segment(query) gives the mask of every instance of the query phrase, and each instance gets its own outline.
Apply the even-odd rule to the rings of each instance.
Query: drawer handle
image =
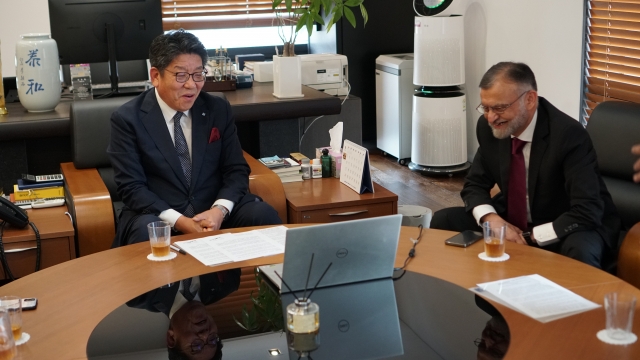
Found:
[[[37,249],[37,247],[27,247],[29,248],[13,249],[9,250],[5,250],[5,253],[14,253]]]
[[[348,212],[333,214],[329,214],[329,216],[347,216],[359,214],[368,212],[368,210],[359,210],[361,211],[356,211]]]

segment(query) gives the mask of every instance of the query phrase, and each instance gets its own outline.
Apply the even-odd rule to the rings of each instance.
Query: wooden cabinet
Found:
[[[326,223],[397,214],[397,196],[377,183],[374,184],[375,193],[358,194],[335,178],[323,178],[283,184],[287,200],[288,223]]]
[[[27,210],[30,221],[35,224],[40,234],[41,244],[40,270],[75,258],[76,254],[74,239],[74,229],[69,215],[65,214],[67,206]],[[10,270],[16,278],[25,276],[34,272],[36,263],[36,237],[32,228],[28,226],[23,229],[17,229],[8,224],[4,228],[2,240]],[[2,270],[0,278],[8,278]]]

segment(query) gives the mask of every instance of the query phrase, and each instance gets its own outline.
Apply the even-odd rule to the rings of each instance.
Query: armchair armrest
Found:
[[[78,257],[109,249],[115,236],[115,226],[112,202],[108,191],[96,168],[84,169],[76,169],[73,163],[61,163],[61,172],[64,176],[65,186],[65,196],[68,208],[72,216],[76,233],[76,244]]]
[[[638,223],[629,230],[624,239],[619,252],[618,261],[617,276],[636,287],[640,289],[640,223]]]
[[[244,157],[251,169],[251,173],[249,177],[249,189],[252,194],[259,196],[276,210],[283,223],[287,223],[287,214],[286,197],[282,183],[278,175],[247,153],[243,151]]]

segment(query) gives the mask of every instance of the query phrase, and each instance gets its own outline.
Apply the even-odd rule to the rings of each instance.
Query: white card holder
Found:
[[[342,167],[340,175],[340,182],[346,185],[359,194],[366,192],[374,193],[373,183],[371,179],[369,155],[367,149],[352,142],[345,139],[344,141],[342,158]]]

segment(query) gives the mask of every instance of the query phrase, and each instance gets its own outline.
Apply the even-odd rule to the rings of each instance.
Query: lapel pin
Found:
[[[205,116],[205,113],[202,113],[202,116]]]

